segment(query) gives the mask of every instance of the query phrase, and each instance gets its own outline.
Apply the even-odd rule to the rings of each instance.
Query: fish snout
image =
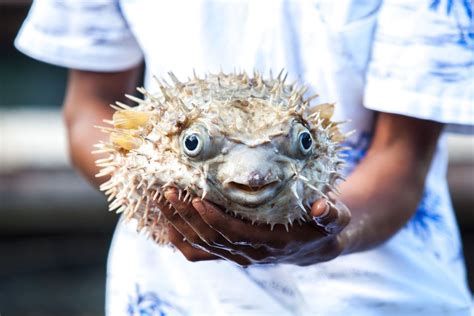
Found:
[[[227,178],[227,180],[222,182],[222,193],[233,202],[250,207],[254,207],[266,203],[276,197],[284,186],[285,182],[282,175],[277,170],[273,169],[259,170],[255,168],[248,172],[241,172],[236,176]]]
[[[275,178],[270,171],[266,173],[265,174],[257,170],[253,171],[248,175],[247,184],[252,190],[256,191],[265,186],[271,183],[275,182]]]

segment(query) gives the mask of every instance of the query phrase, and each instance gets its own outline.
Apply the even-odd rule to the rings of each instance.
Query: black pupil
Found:
[[[193,151],[198,147],[199,141],[198,137],[195,135],[188,135],[185,140],[185,144],[186,148],[190,151]]]
[[[305,150],[307,150],[311,147],[312,143],[312,140],[310,134],[307,132],[305,132],[300,135],[300,140],[302,145]]]

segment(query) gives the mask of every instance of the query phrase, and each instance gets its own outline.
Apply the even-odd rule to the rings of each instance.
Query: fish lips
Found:
[[[234,182],[227,183],[220,188],[221,194],[229,200],[234,203],[247,207],[255,207],[260,206],[274,199],[282,190],[286,182],[281,180],[274,180],[258,188],[254,188]]]

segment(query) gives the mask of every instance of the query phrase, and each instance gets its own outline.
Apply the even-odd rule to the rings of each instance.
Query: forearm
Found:
[[[348,253],[366,250],[375,247],[392,237],[413,216],[422,195],[426,176],[429,169],[438,138],[442,128],[441,124],[386,114],[380,114],[377,125],[374,139],[366,156],[360,164],[341,187],[341,198],[351,210],[352,220],[341,235],[346,245],[344,253]]]
[[[71,161],[76,168],[93,184],[97,186],[106,180],[94,177],[99,171],[94,162],[94,161],[102,157],[99,155],[92,155],[93,144],[105,139],[109,136],[93,126],[105,126],[104,119],[111,119],[114,110],[108,105],[117,101],[127,102],[124,99],[124,94],[133,92],[137,83],[141,67],[138,67],[125,71],[113,73],[99,73],[71,70],[69,76],[68,87],[64,104],[63,116],[66,124]]]
[[[88,112],[74,120],[68,124],[68,138],[70,159],[74,167],[91,183],[98,187],[105,180],[94,176],[99,172],[99,168],[95,165],[94,161],[102,157],[101,155],[92,155],[93,145],[99,143],[99,141],[108,139],[108,135],[93,126],[104,126],[103,119],[111,119],[113,110],[108,107],[101,100],[90,100],[87,109],[83,110]]]

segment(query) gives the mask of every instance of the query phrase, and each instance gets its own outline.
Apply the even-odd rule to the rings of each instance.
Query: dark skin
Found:
[[[138,66],[134,68],[120,72],[106,73],[101,73],[73,70],[69,71],[68,83],[63,108],[63,116],[68,134],[69,153],[73,164],[94,186],[98,187],[105,180],[94,177],[98,173],[98,169],[95,165],[94,161],[102,157],[98,155],[90,155],[93,149],[93,145],[107,138],[107,135],[93,126],[104,126],[103,120],[106,119],[110,120],[114,111],[108,104],[113,104],[117,101],[128,102],[124,95],[133,93],[138,82],[142,67]]]
[[[301,225],[295,224],[287,232],[283,226],[277,225],[272,232],[269,225],[254,225],[226,214],[219,207],[195,197],[190,205],[179,201],[176,191],[170,190],[164,195],[174,208],[161,206],[163,213],[169,221],[169,234],[171,242],[190,261],[225,259],[241,265],[273,263],[289,263],[303,266],[330,260],[340,255],[371,249],[391,238],[412,216],[422,195],[424,183],[442,127],[439,123],[411,118],[387,113],[380,113],[376,116],[374,135],[366,156],[340,187],[341,195],[331,195],[331,201],[319,200],[313,204],[310,215],[314,220]],[[69,136],[70,151],[73,163],[96,186],[106,180],[93,177],[99,171],[93,162],[100,157],[90,155],[91,146],[107,136],[92,127],[101,124],[102,119],[109,119],[113,111],[106,105],[123,98],[124,93],[132,92],[141,69],[137,67],[126,71],[115,73],[95,73],[71,70],[64,110]]]
[[[321,224],[311,223],[300,225],[296,224],[287,231],[283,225],[277,225],[272,231],[269,225],[253,225],[249,222],[243,221],[226,214],[218,207],[206,201],[196,198],[190,203],[186,203],[179,200],[175,190],[170,190],[165,193],[165,198],[174,205],[172,209],[164,205],[160,206],[164,214],[171,224],[169,228],[171,242],[191,261],[209,260],[221,258],[233,261],[241,265],[272,263],[291,263],[301,265],[309,265],[315,262],[327,261],[339,255],[342,250],[338,246],[338,232],[349,222],[350,216],[348,210],[342,204],[331,207],[323,199],[313,204],[311,214],[322,214],[326,211],[327,215],[321,217]],[[326,221],[331,222],[336,230],[326,231],[324,225]],[[346,214],[334,214],[343,209]],[[335,225],[331,218],[340,222]]]

